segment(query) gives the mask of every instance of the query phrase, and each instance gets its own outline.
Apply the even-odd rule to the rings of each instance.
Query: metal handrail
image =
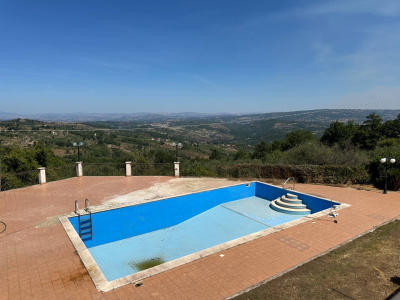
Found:
[[[79,215],[79,211],[78,200],[75,200],[75,213]]]
[[[89,201],[87,198],[85,201],[85,211],[90,212],[90,208]]]
[[[282,188],[285,189],[285,184],[289,182],[291,180],[293,180],[293,186],[292,190],[296,189],[295,188],[295,178],[294,177],[290,177],[283,183]]]

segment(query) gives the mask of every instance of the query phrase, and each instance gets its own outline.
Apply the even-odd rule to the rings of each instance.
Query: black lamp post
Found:
[[[78,147],[78,162],[80,162],[80,147],[83,146],[83,142],[78,142],[80,143],[75,142],[74,141],[72,145],[75,147]]]
[[[178,162],[178,146],[179,148],[183,146],[182,145],[181,143],[176,144],[174,141],[171,145],[176,148],[176,162]]]
[[[396,160],[393,158],[389,160],[387,157],[383,158],[380,161],[385,164],[385,182],[383,194],[387,194],[387,170],[389,161],[390,161],[390,163],[394,164]]]

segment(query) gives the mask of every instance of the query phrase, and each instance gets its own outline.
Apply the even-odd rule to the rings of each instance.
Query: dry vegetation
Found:
[[[394,221],[354,241],[308,263],[292,271],[257,288],[235,298],[236,300],[259,299],[365,299],[387,299],[400,290],[400,262],[399,258],[400,242],[400,221]]]

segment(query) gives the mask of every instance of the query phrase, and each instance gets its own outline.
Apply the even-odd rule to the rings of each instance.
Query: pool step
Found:
[[[294,209],[303,209],[307,208],[305,204],[302,204],[302,201],[296,201],[296,203],[290,202],[286,202],[284,201],[280,198],[279,198],[274,201],[276,201],[275,203],[279,206]]]
[[[306,205],[302,203],[302,200],[298,199],[298,196],[293,194],[287,193],[285,197],[285,195],[272,201],[270,205],[270,208],[276,211],[283,213],[295,215],[309,215],[311,212],[310,208],[309,210]]]
[[[295,198],[297,199],[289,198],[285,197],[287,196],[283,196],[279,199],[281,199],[281,201],[286,203],[293,204],[302,204],[302,200]]]

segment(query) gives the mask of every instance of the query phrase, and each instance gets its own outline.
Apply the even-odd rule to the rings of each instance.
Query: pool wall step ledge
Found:
[[[287,193],[285,197],[285,195],[272,201],[269,207],[276,211],[283,213],[295,215],[307,215],[311,214],[311,210],[307,208],[307,206],[301,202],[303,201],[299,199],[298,199],[297,195],[292,195],[294,194]]]

